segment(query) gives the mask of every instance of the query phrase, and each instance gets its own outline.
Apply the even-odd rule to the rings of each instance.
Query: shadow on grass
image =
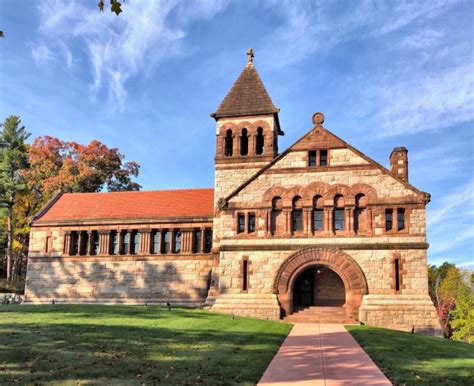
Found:
[[[6,323],[0,321],[0,383],[13,382],[27,383],[75,381],[101,383],[118,383],[136,384],[162,382],[180,384],[256,383],[273,357],[289,329],[282,324],[244,319],[232,320],[228,317],[181,309],[170,313],[162,308],[154,321],[150,311],[146,307],[104,306],[41,306],[28,307],[28,312],[11,313],[12,317],[25,316],[20,320]],[[130,321],[130,325],[120,323],[120,317]],[[70,322],[71,318],[78,318],[77,322]],[[27,322],[30,318],[38,323]],[[13,307],[4,307],[13,311]]]

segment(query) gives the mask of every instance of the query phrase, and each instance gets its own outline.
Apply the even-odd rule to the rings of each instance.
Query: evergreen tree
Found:
[[[6,260],[6,276],[9,281],[12,277],[13,248],[14,232],[13,210],[15,195],[24,190],[25,186],[22,180],[21,171],[28,167],[28,157],[27,146],[25,142],[29,135],[24,126],[20,126],[21,122],[20,118],[16,116],[9,116],[1,126],[0,139],[0,205],[7,210],[7,237]]]

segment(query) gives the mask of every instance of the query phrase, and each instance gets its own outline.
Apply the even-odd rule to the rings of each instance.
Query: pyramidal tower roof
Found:
[[[247,54],[248,58],[247,63],[240,75],[220,105],[215,113],[210,115],[216,119],[227,117],[231,117],[252,115],[273,114],[278,113],[279,109],[275,107],[253,63],[253,50],[249,49]]]

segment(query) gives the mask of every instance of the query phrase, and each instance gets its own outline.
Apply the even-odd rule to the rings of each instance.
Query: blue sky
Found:
[[[97,139],[122,151],[128,159],[137,161],[141,166],[140,182],[145,190],[213,186],[213,162],[216,126],[208,114],[213,113],[245,65],[247,48],[255,50],[255,64],[276,106],[281,107],[280,120],[286,135],[280,138],[280,149],[284,149],[311,128],[311,116],[316,111],[324,111],[326,127],[377,161],[387,166],[390,152],[394,146],[406,146],[409,151],[410,182],[433,195],[428,208],[429,262],[438,264],[446,260],[463,265],[474,265],[474,129],[474,3],[470,1],[269,1],[146,1],[126,0],[121,16],[98,11],[96,0],[57,0],[53,1],[0,0],[0,27],[6,35],[0,42],[0,119],[12,114],[19,115],[32,136],[49,135],[85,143]]]

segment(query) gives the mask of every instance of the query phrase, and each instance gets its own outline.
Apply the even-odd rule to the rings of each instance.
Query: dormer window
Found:
[[[310,167],[314,167],[316,166],[317,158],[317,152],[315,151],[309,151],[308,154],[308,166]]]
[[[319,165],[322,166],[327,166],[328,162],[328,151],[326,150],[320,150],[320,161]]]

